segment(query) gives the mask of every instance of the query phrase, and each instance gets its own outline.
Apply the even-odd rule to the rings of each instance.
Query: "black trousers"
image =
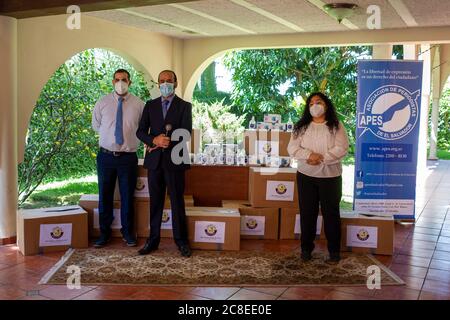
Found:
[[[99,189],[99,222],[101,233],[107,236],[111,236],[111,225],[114,219],[113,211],[114,193],[117,177],[119,182],[120,195],[121,199],[121,231],[123,235],[135,236],[134,227],[134,205],[133,201],[137,178],[137,171],[138,159],[135,153],[126,154],[116,157],[113,155],[104,153],[100,151],[97,156],[98,187]]]
[[[317,219],[319,210],[319,202],[321,208],[324,224],[324,229],[328,244],[328,251],[331,253],[339,253],[341,240],[340,202],[342,195],[342,177],[324,178],[310,177],[297,171],[297,181],[300,211],[301,233],[301,245],[302,251],[312,252],[314,249],[314,242],[316,234]]]
[[[188,245],[187,232],[187,228],[185,208],[184,198],[185,180],[185,170],[170,170],[160,165],[156,170],[148,170],[148,180],[150,192],[150,235],[148,241],[158,247],[160,240],[160,231],[167,187],[170,198],[172,215],[172,224],[174,240],[178,246]]]

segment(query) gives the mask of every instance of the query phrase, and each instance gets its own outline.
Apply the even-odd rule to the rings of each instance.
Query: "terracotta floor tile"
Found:
[[[412,233],[409,238],[414,240],[418,240],[430,242],[437,242],[438,238],[438,236],[437,235],[433,235],[417,233]]]
[[[449,285],[450,283],[450,272],[446,271],[448,270],[443,270],[430,268],[428,271],[426,278],[426,279],[431,280],[440,281],[444,284],[442,285]]]
[[[443,260],[439,260],[433,259],[430,264],[430,268],[444,270],[450,271],[450,261]]]
[[[327,300],[369,300],[372,298],[370,297],[364,296],[336,290],[332,291],[324,298]]]
[[[229,300],[274,300],[277,298],[276,296],[260,292],[252,291],[253,290],[240,289],[240,290],[228,299]]]
[[[434,292],[435,293],[441,294],[450,295],[450,286],[448,283],[444,283],[441,281],[433,280],[429,279],[425,279],[423,286],[422,291]]]
[[[450,252],[450,246],[449,244],[441,243],[437,243],[436,246],[436,250]]]
[[[32,295],[30,296],[25,296],[18,299],[19,300],[52,300],[52,299],[39,295]]]
[[[125,299],[131,295],[133,293],[127,292],[128,293],[122,292],[124,293],[116,292],[110,292],[102,290],[101,290],[97,288],[87,292],[75,298],[74,300],[121,300]],[[138,291],[137,289],[134,293]]]
[[[237,292],[241,288],[237,287],[197,287],[188,292],[191,294],[211,299],[220,300],[224,300],[229,298]]]
[[[0,300],[11,300],[20,298],[25,296],[26,294],[26,292],[25,291],[12,286],[7,285],[3,285],[1,286],[0,287]]]
[[[435,293],[426,291],[422,291],[420,294],[419,300],[450,300],[450,294],[448,295]]]
[[[390,271],[391,270],[396,274],[401,277],[404,276],[408,276],[421,278],[425,278],[427,273],[428,269],[423,267],[419,267],[402,264],[392,263],[390,267]]]
[[[438,243],[447,244],[449,244],[450,246],[450,237],[440,236],[438,240]]]
[[[400,286],[386,286],[379,289],[381,290],[376,290],[374,296],[375,299],[388,300],[417,300],[419,296],[420,292],[420,290],[411,289],[404,286],[398,287]]]
[[[325,299],[330,292],[335,289],[331,287],[290,287],[279,297],[292,300],[321,300]]]
[[[408,239],[403,243],[403,248],[423,249],[433,250],[436,248],[437,244],[433,242],[422,241],[418,240]]]
[[[415,227],[413,231],[415,235],[416,233],[425,234],[434,235],[438,235],[440,234],[440,230],[439,229],[435,229],[420,227]]]
[[[264,293],[269,294],[276,296],[279,296],[285,292],[288,288],[289,287],[244,287],[244,289],[251,290]]]
[[[423,267],[427,268],[429,266],[431,259],[429,258],[425,258],[410,256],[403,255],[399,254],[394,258],[393,263],[405,264],[414,266]]]
[[[160,289],[156,291],[152,290],[144,290],[146,289],[141,290],[125,298],[127,300],[180,300],[181,295],[182,296],[186,296],[188,294],[183,294],[178,292],[172,291],[167,290],[163,288],[160,288]]]
[[[433,255],[433,259],[443,260],[450,261],[450,252],[436,250]]]
[[[346,287],[344,286],[339,286],[337,287],[333,287],[334,291],[340,291],[345,292],[350,294],[354,294],[368,298],[370,298],[374,295],[376,290],[371,290],[364,286],[359,287],[353,286]]]
[[[402,276],[401,279],[406,283],[406,287],[409,288],[417,290],[421,290],[424,282],[424,280],[423,278],[411,277],[406,276]]]
[[[441,230],[440,234],[441,236],[450,237],[450,230]]]
[[[79,289],[68,289],[66,285],[47,285],[46,288],[39,291],[39,294],[45,297],[46,297],[57,300],[70,300],[75,298],[89,291],[93,290],[92,288],[88,287],[81,286],[81,288]]]
[[[406,248],[408,249],[406,249],[403,248],[398,251],[399,254],[412,256],[416,257],[429,258],[433,257],[434,250],[418,249]]]

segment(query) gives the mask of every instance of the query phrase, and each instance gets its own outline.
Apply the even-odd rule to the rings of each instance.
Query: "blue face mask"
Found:
[[[174,85],[175,84],[166,82],[159,85],[161,93],[161,94],[163,97],[167,97],[173,94],[174,92]]]

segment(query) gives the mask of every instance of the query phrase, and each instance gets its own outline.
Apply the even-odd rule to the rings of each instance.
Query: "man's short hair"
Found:
[[[130,73],[125,69],[118,69],[114,72],[113,79],[115,79],[115,75],[118,73],[126,73],[129,81],[130,79],[131,81]]]
[[[160,75],[163,73],[168,72],[172,73],[174,78],[174,82],[177,82],[177,77],[174,71],[170,70],[166,69],[168,70],[164,70],[159,73],[158,77],[158,81],[159,83]]]

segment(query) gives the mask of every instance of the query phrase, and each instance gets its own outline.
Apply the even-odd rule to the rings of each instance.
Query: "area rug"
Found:
[[[365,286],[367,282],[367,267],[375,265],[381,268],[381,285],[401,285],[405,283],[371,255],[344,254],[341,261],[336,266],[325,263],[326,256],[322,253],[314,253],[312,261],[302,262],[297,251],[285,252],[239,251],[234,252],[220,251],[195,251],[190,258],[183,258],[178,251],[157,251],[149,255],[143,256],[137,255],[136,250],[116,249],[70,249],[65,255],[41,280],[40,284],[66,284],[69,273],[67,273],[69,266],[78,266],[81,273],[81,284],[86,285],[101,285],[110,284],[168,286],[174,285],[183,286],[288,286]]]

